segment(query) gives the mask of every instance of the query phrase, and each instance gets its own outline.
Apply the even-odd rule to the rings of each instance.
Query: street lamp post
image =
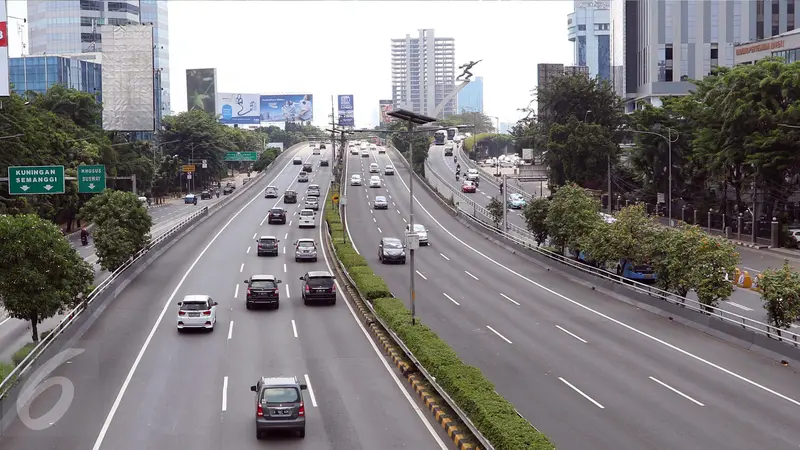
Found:
[[[409,217],[409,229],[406,235],[407,246],[410,254],[410,268],[410,288],[412,325],[415,325],[416,312],[415,307],[415,248],[418,244],[418,239],[409,238],[415,233],[413,207],[414,203],[413,178],[413,173],[409,173],[409,192],[410,196]],[[413,146],[411,138],[414,126],[434,122],[436,119],[401,109],[388,113],[388,115],[407,122],[409,135],[409,156],[412,172],[414,163],[413,152]]]
[[[668,133],[666,136],[662,134],[650,131],[634,130],[626,130],[633,133],[654,135],[660,137],[666,141],[668,145],[668,193],[667,197],[668,207],[668,214],[669,226],[672,226],[672,183],[673,172],[672,161],[672,144],[678,140],[679,136],[678,132],[669,127],[666,127]],[[673,140],[673,133],[675,137]]]

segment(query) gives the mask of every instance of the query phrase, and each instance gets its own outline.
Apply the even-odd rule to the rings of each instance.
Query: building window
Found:
[[[665,49],[665,60],[673,60],[673,49],[672,44],[666,44]]]
[[[598,72],[597,74],[601,79],[611,81],[611,69],[610,64],[611,60],[610,47],[610,36],[606,35],[597,36],[598,40]]]
[[[718,48],[714,47],[713,46],[710,50],[710,58],[713,60],[718,59]],[[711,44],[714,45],[716,44]]]
[[[98,0],[80,0],[80,6],[81,10],[90,11],[102,11],[102,2]]]
[[[93,18],[89,17],[81,17],[81,26],[92,26]]]
[[[587,57],[586,40],[586,36],[578,36],[578,50],[577,55],[578,57],[576,62],[578,66],[587,66]]]
[[[764,39],[764,0],[757,0],[756,5],[756,39]]]
[[[123,12],[135,14],[139,14],[139,7],[130,4],[125,2],[108,2],[108,12]]]
[[[670,82],[674,81],[673,80],[673,73],[672,69],[666,69],[665,72],[665,81]]]
[[[586,30],[586,26],[584,25],[578,25],[578,30],[580,31],[584,31]]]
[[[84,42],[93,42],[100,43],[101,41],[101,34],[99,33],[81,33],[81,41]]]

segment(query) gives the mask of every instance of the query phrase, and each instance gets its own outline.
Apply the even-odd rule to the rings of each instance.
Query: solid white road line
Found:
[[[12,318],[10,317],[5,318],[1,323],[0,321],[0,326],[1,326],[7,322]]]
[[[500,333],[490,326],[488,324],[486,327],[495,334],[499,337],[505,341],[509,344],[513,344],[513,342],[508,339]]]
[[[313,407],[317,407],[317,404],[314,392],[308,374],[304,374],[304,377],[306,382],[307,388]]]
[[[232,338],[232,334],[234,325],[234,321],[231,321],[229,325],[229,329],[227,337],[228,341],[229,340]]]
[[[365,327],[348,301],[344,302],[354,321],[361,330],[363,335],[373,350],[378,359],[382,364],[384,368],[394,381],[397,387],[428,431],[441,450],[449,450],[427,418],[426,414],[421,410],[417,403],[406,390],[405,385],[398,377],[395,371],[386,360],[383,353],[378,348]],[[322,247],[323,257],[329,272],[333,273],[333,269],[327,255],[324,244]],[[336,287],[339,292],[344,292],[338,280],[335,280]],[[323,238],[322,231],[322,226],[319,229],[319,238],[321,243]],[[327,191],[325,197],[327,199]]]
[[[244,264],[243,262],[240,267],[240,273],[243,272]]]
[[[414,201],[431,220],[446,234],[466,248],[513,275],[543,290],[588,312],[592,313],[645,338],[664,346],[696,361],[733,377],[749,385],[796,405],[800,407],[800,401],[794,399],[730,370],[650,334],[568,297],[533,280],[491,258],[473,247],[458,237],[441,224],[421,203],[415,196]],[[399,179],[409,192],[409,190],[401,176]]]
[[[735,302],[727,301],[723,301],[722,304],[727,304],[734,307],[741,309],[745,311],[753,311],[753,309],[742,305]]]
[[[238,298],[239,289],[239,285],[238,284],[235,286],[234,299]]]
[[[226,375],[223,379],[222,398],[222,410],[224,413],[227,409],[227,398],[228,382],[228,378]]]
[[[476,276],[467,271],[464,271],[466,274],[476,280],[476,281],[479,280]]]
[[[285,284],[285,287],[287,298],[290,298],[290,295],[288,283],[286,286]]]
[[[520,303],[519,303],[507,296],[501,293],[500,292],[500,296],[501,296],[507,300],[513,303],[518,306],[521,306]]]
[[[562,377],[558,377],[559,380],[588,400],[598,407],[604,410],[604,406],[574,386]]]
[[[425,280],[427,280],[427,279],[422,273],[417,270],[415,271],[417,275],[418,275]]]
[[[292,318],[291,323],[293,332],[293,336],[296,338],[298,338],[298,334],[295,320],[293,319]]]
[[[455,300],[447,294],[445,293],[443,293],[444,296],[456,305],[459,306],[461,305]]]
[[[261,192],[257,192],[259,193],[249,201],[230,218],[212,238],[195,259],[183,275],[164,305],[161,312],[152,327],[130,369],[119,391],[103,424],[96,440],[92,448],[94,450],[100,450],[105,437],[127,389],[146,351],[167,311],[173,303],[175,297],[194,268],[199,262],[208,250],[235,219],[248,207],[254,202],[261,197]],[[291,165],[289,161],[273,180],[273,182]]]
[[[249,253],[251,249],[251,248],[249,245],[246,251],[247,254],[249,254]]]
[[[706,406],[705,405],[691,397],[672,387],[661,381],[651,376],[649,378],[653,381],[670,390],[675,393],[696,404],[702,407]]]
[[[448,261],[451,260],[448,257],[441,253],[439,253],[441,257]]]
[[[585,344],[589,343],[587,341],[583,339],[569,331],[558,325],[555,325],[556,328],[578,340]]]

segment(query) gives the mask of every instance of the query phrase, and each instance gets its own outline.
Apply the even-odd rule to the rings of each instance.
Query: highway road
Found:
[[[340,298],[335,306],[307,307],[302,304],[299,277],[309,270],[326,270],[324,258],[317,263],[294,263],[291,244],[297,237],[321,238],[321,227],[300,231],[295,220],[299,207],[287,204],[290,222],[285,225],[266,225],[264,220],[269,209],[282,201],[262,197],[267,184],[277,185],[281,191],[294,186],[302,196],[306,188],[294,183],[300,168],[289,163],[275,168],[259,186],[226,206],[226,211],[214,215],[160,257],[124,290],[75,346],[84,351],[51,374],[68,378],[75,386],[75,397],[62,419],[38,432],[21,420],[15,421],[0,442],[2,449],[100,449],[127,450],[183,448],[241,450],[266,447],[300,449],[445,449],[440,431],[428,421],[429,413],[423,411],[371,340],[348,303]],[[255,436],[255,399],[249,389],[262,376],[296,376],[310,387],[305,393],[307,424],[305,439],[280,435],[260,443]],[[208,294],[219,303],[217,329],[210,333],[177,333],[176,328],[176,303],[188,294]],[[275,274],[281,281],[281,305],[279,310],[246,310],[244,279],[259,273]],[[282,250],[278,257],[256,257],[255,238],[263,234],[279,237]],[[32,403],[30,416],[37,417],[50,408],[59,393],[51,388]],[[327,189],[331,171],[315,167],[311,181]],[[314,163],[318,158],[305,146],[296,154]]]
[[[416,308],[421,319],[456,350],[466,363],[479,367],[521,414],[551,438],[560,449],[606,449],[639,448],[655,449],[696,448],[712,449],[797,448],[800,432],[795,423],[800,409],[800,385],[795,370],[621,302],[511,254],[474,233],[444,212],[425,189],[416,187],[415,220],[427,226],[432,244],[417,251]],[[398,298],[409,299],[409,266],[384,266],[377,262],[377,245],[381,236],[401,237],[409,214],[408,173],[394,157],[374,154],[367,158],[349,157],[347,174],[366,172],[369,163],[395,164],[397,176],[384,176],[383,188],[347,187],[347,227],[357,247]],[[371,210],[371,199],[380,194],[390,196],[390,210]]]
[[[745,289],[736,289],[728,300],[719,304],[721,309],[755,320],[766,323],[767,317],[758,293]],[[448,189],[460,193],[460,183],[455,181],[454,173],[455,167],[452,158],[444,156],[444,148],[440,146],[432,146],[429,152],[429,161],[433,170],[444,179],[446,184],[432,174],[426,174],[427,179],[442,192]],[[738,250],[742,259],[742,266],[754,276],[767,267],[780,267],[783,263],[783,256],[775,252],[739,247]],[[493,198],[499,195],[496,189],[487,183],[483,183],[482,186],[487,189],[478,189],[475,194],[463,194],[485,208]],[[520,210],[509,210],[507,216],[510,223],[526,229],[525,223]],[[692,291],[687,297],[697,301],[697,297]],[[798,331],[799,327],[795,326],[793,331]],[[466,170],[462,164],[462,171]]]

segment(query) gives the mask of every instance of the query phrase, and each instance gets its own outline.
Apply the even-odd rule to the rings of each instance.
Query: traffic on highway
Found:
[[[73,393],[65,402],[58,389],[47,389],[15,415],[0,441],[3,449],[56,448],[60,449],[227,448],[244,449],[261,447],[376,449],[388,448],[445,449],[447,438],[397,375],[342,297],[340,282],[332,279],[329,256],[322,246],[321,214],[305,207],[312,184],[321,187],[315,195],[324,200],[331,181],[331,169],[318,163],[332,156],[329,149],[316,156],[308,144],[291,149],[269,172],[262,182],[256,183],[174,245],[131,282],[73,345],[70,360],[52,369],[49,378],[67,380]],[[267,223],[271,210],[285,209],[286,223]],[[297,180],[302,169],[291,161],[295,156],[310,168],[307,183]],[[273,239],[276,252],[261,252],[264,239]],[[297,203],[287,203],[283,193],[289,190],[298,192]],[[278,198],[266,198],[267,185],[277,188]],[[165,220],[182,209],[177,207],[159,214]],[[306,211],[312,211],[310,222],[300,222]],[[306,250],[318,253],[306,259]]]
[[[800,389],[794,371],[768,358],[622,302],[561,271],[553,270],[543,263],[534,264],[499,247],[448,214],[427,189],[414,187],[414,224],[424,228],[427,244],[416,250],[416,264],[412,275],[407,264],[383,264],[380,243],[392,238],[404,241],[410,214],[409,173],[393,150],[384,154],[372,150],[368,155],[347,155],[346,228],[355,247],[396,296],[410,303],[409,277],[416,277],[416,312],[423,322],[453,347],[464,361],[479,368],[496,386],[497,391],[512,402],[520,413],[562,448],[618,449],[623,448],[795,448],[800,436],[793,417],[800,411]],[[354,178],[369,179],[372,165],[392,167],[394,175],[379,175],[379,186],[351,182]],[[443,155],[432,148],[428,156],[434,168],[445,168]],[[374,207],[379,196],[388,202],[386,210]]]

